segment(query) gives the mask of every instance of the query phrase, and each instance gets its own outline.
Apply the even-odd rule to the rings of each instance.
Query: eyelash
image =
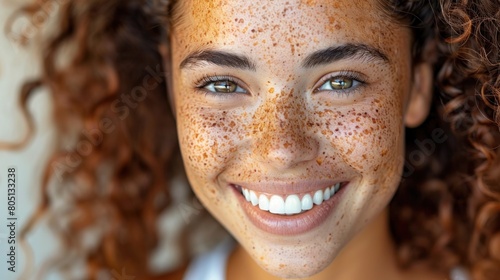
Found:
[[[328,92],[334,92],[339,95],[348,96],[359,89],[359,87],[365,86],[367,83],[364,77],[359,73],[352,71],[344,71],[346,70],[330,74],[323,78],[318,82],[319,86],[316,86],[312,93],[318,93],[324,91],[319,89],[327,82],[332,79],[337,78],[341,78],[350,79],[358,83],[354,85],[350,88],[346,89],[334,89],[326,91]],[[229,75],[207,75],[202,77],[199,81],[195,83],[196,90],[200,91],[206,95],[208,94],[213,95],[227,97],[231,94],[219,92],[210,91],[205,89],[209,84],[222,81],[229,81],[248,92],[248,90],[243,86],[241,86],[242,82]],[[242,92],[235,92],[238,93],[244,93]]]

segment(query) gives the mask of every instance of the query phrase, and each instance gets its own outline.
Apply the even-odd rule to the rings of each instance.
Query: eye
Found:
[[[367,85],[366,81],[367,77],[363,74],[358,72],[345,70],[340,72],[332,73],[327,75],[318,82],[319,86],[315,88],[314,92],[333,92],[345,95],[345,94],[349,95],[363,86]]]
[[[212,93],[244,93],[248,92],[244,89],[235,81],[230,77],[223,77],[213,76],[211,77],[206,77],[201,80],[200,85],[196,87]]]
[[[329,79],[318,88],[318,91],[322,91],[341,90],[347,90],[357,86],[361,83],[357,80],[353,78],[340,76],[340,77],[336,76],[338,77],[333,77]]]

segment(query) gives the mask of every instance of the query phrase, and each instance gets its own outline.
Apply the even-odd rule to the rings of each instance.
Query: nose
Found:
[[[278,170],[283,170],[292,168],[302,163],[317,159],[319,148],[319,143],[315,138],[311,130],[311,122],[309,120],[305,98],[300,96],[295,96],[292,91],[289,93],[282,92],[264,101],[256,111],[252,126],[254,136],[253,147],[253,154],[260,161]]]

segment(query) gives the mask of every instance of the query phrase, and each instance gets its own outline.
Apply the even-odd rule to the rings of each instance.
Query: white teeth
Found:
[[[328,186],[324,191],[324,200],[328,200],[330,197],[330,189]]]
[[[241,192],[245,199],[254,206],[258,206],[261,210],[268,211],[274,214],[289,215],[298,214],[305,211],[311,210],[316,205],[321,205],[323,201],[330,199],[340,188],[340,183],[336,183],[336,184],[323,190],[317,190],[313,195],[309,194],[306,194],[300,199],[299,195],[295,194],[288,195],[285,200],[281,195],[272,195],[270,199],[264,194],[259,195],[255,192],[241,187]]]
[[[266,195],[261,194],[259,198],[259,208],[262,210],[269,211],[269,200]]]
[[[247,189],[243,189],[243,194],[246,200],[249,201],[250,201],[249,191]]]
[[[282,197],[277,195],[273,195],[270,200],[269,207],[269,212],[273,213],[274,214],[285,214],[285,203]]]
[[[323,202],[323,191],[321,190],[317,190],[319,191],[316,191],[313,197],[313,200],[314,204],[319,205]]]
[[[285,213],[288,215],[301,213],[301,202],[298,196],[296,195],[290,195],[286,198],[285,205]]]
[[[313,201],[311,195],[307,194],[302,198],[301,205],[301,209],[304,210],[308,210],[312,209],[313,205]]]
[[[259,200],[259,199],[255,193],[254,191],[250,191],[250,200],[253,206],[256,206],[258,204]]]

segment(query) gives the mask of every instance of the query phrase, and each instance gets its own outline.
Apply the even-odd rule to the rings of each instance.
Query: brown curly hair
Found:
[[[147,261],[158,244],[156,221],[159,215],[170,203],[168,183],[179,169],[175,167],[178,153],[175,125],[168,103],[159,46],[168,46],[169,26],[179,20],[175,1],[153,0],[39,0],[19,11],[33,16],[49,4],[60,4],[59,29],[44,48],[43,75],[40,79],[26,84],[21,93],[23,107],[36,88],[46,85],[51,91],[54,102],[54,117],[60,133],[61,145],[47,165],[42,185],[43,198],[38,210],[22,233],[22,239],[43,214],[53,213],[53,226],[70,252],[80,252],[87,266],[87,278],[95,280],[102,271],[120,270],[124,267],[140,279],[152,277]],[[401,184],[390,205],[390,226],[398,251],[398,259],[404,268],[421,262],[435,270],[445,272],[458,265],[469,268],[474,280],[493,280],[500,272],[500,167],[497,148],[500,144],[498,99],[500,95],[500,9],[498,0],[387,0],[379,2],[391,18],[410,27],[414,35],[413,54],[415,63],[428,59],[429,49],[433,55],[437,83],[429,117],[420,127],[406,130],[406,164]],[[446,143],[428,146],[432,151],[415,160],[415,155],[437,127],[447,136]],[[55,211],[52,192],[65,193],[68,202],[65,209]],[[85,234],[96,229],[99,239],[88,246]],[[60,263],[59,268],[72,267],[72,260]],[[66,63],[61,63],[61,54],[72,58]]]

